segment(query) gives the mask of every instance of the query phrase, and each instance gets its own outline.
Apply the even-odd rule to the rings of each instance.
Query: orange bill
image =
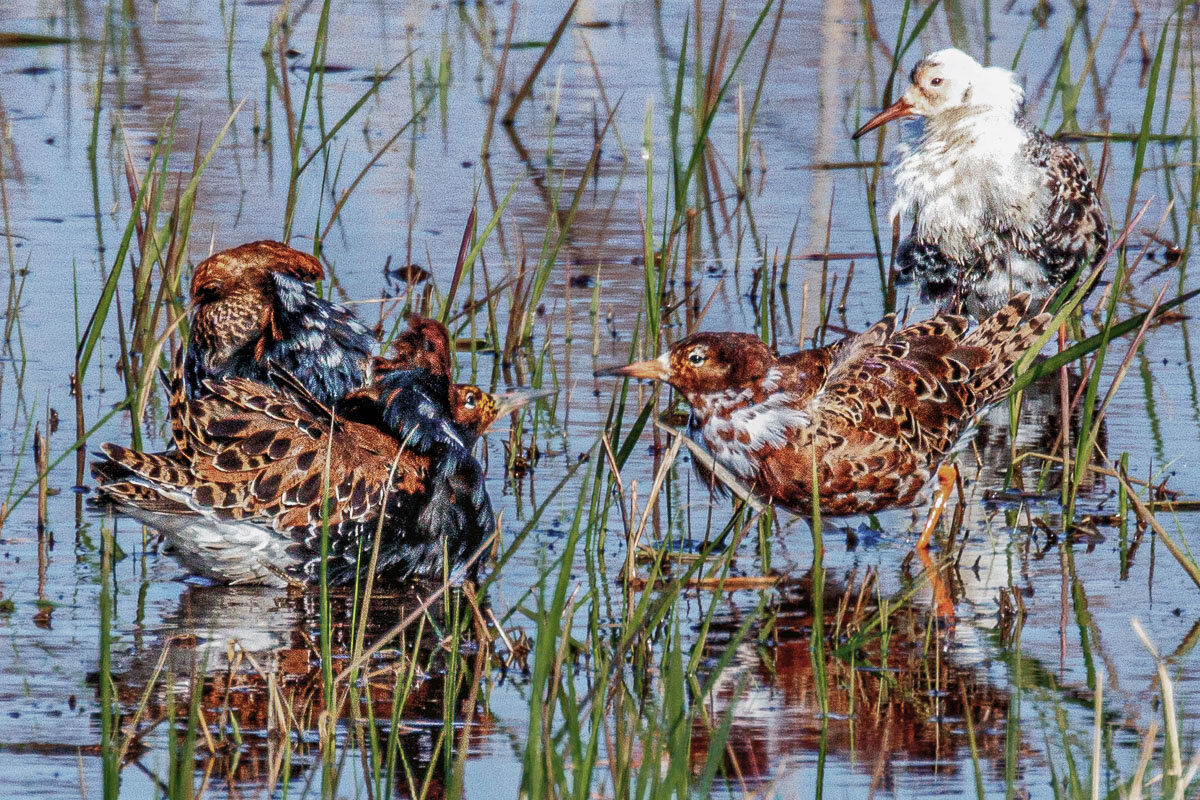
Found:
[[[870,119],[852,135],[852,139],[856,140],[872,130],[891,121],[912,116],[912,105],[903,97]]]
[[[620,367],[599,370],[594,373],[595,377],[618,376],[651,380],[665,380],[668,376],[667,366],[660,359],[654,359],[634,363]]]

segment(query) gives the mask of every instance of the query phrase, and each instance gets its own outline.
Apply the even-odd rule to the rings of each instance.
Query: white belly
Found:
[[[291,568],[300,567],[301,561],[286,550],[292,541],[279,533],[260,524],[241,521],[224,521],[202,514],[191,516],[150,512],[131,506],[120,506],[120,511],[163,533],[174,553],[189,570],[203,577],[231,584],[257,584],[282,587],[289,585],[281,573]]]

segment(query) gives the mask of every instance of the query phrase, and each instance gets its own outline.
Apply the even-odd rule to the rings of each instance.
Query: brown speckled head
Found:
[[[476,436],[481,435],[498,419],[500,407],[496,398],[476,386],[468,384],[452,385],[450,396],[451,410],[456,424],[463,430],[472,433]]]
[[[472,436],[477,437],[486,432],[498,420],[517,411],[538,398],[550,396],[557,393],[557,389],[539,390],[519,390],[498,394],[487,393],[477,386],[468,384],[456,384],[451,387],[450,396],[451,410],[455,423],[460,429]]]
[[[192,275],[191,292],[193,300],[198,303],[210,302],[230,295],[248,287],[261,285],[264,278],[272,272],[287,274],[304,281],[313,282],[324,278],[323,268],[318,258],[275,241],[266,240],[248,243],[214,254],[197,265]]]
[[[747,387],[763,380],[775,359],[769,349],[757,336],[741,333],[697,333],[674,344],[668,351],[669,383],[686,394],[701,394]]]
[[[763,380],[775,359],[767,347],[756,335],[727,332],[723,333],[697,333],[683,339],[673,345],[657,359],[633,363],[623,367],[599,371],[596,375],[612,375],[665,381],[686,395],[703,394],[747,387]]]

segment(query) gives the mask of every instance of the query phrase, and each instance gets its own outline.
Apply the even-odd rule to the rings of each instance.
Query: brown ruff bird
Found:
[[[270,362],[282,367],[323,404],[332,404],[369,381],[373,339],[349,309],[317,296],[312,283],[325,277],[322,265],[317,258],[275,241],[256,241],[214,254],[196,266],[191,283],[193,309],[185,375],[188,394],[196,397],[205,381],[234,375],[265,383],[271,383]]]
[[[380,426],[336,418],[288,376],[278,371],[274,380],[290,387],[285,391],[239,377],[206,383],[203,396],[188,399],[177,368],[170,383],[174,449],[150,455],[112,444],[102,445],[103,459],[93,465],[101,501],[162,531],[191,570],[223,582],[276,584],[315,579],[319,563],[323,489],[328,461],[329,576],[335,584],[353,580],[361,557],[365,563],[382,512],[384,516],[377,572],[391,580],[441,575],[444,561],[451,568],[471,554],[495,525],[481,467],[470,451],[472,443],[498,416],[516,409],[472,386],[449,387],[445,379],[422,369],[402,370],[382,376]]]
[[[815,457],[821,510],[832,515],[866,513],[911,503],[983,408],[1001,398],[1011,384],[1011,367],[1048,325],[1049,315],[1042,313],[1023,323],[1029,298],[1022,293],[971,331],[965,318],[944,314],[898,330],[892,314],[864,332],[828,346],[777,358],[757,336],[737,333],[697,333],[676,343],[659,358],[597,373],[666,381],[684,395],[693,410],[695,430],[715,459],[761,494],[792,510],[806,511],[811,507],[813,463]]]
[[[351,393],[338,408],[336,420],[293,376],[273,366],[270,385],[238,377],[206,382],[197,397],[188,397],[178,363],[170,379],[173,450],[147,455],[113,444],[103,445],[104,458],[93,465],[101,502],[164,532],[189,569],[207,577],[230,583],[284,583],[317,577],[325,465],[328,457],[330,577],[334,583],[352,580],[359,557],[368,558],[381,510],[384,514],[378,572],[391,579],[441,575],[444,554],[452,566],[471,554],[495,525],[480,465],[471,453],[476,440],[497,420],[547,392],[515,392],[495,396],[469,384],[450,385],[450,341],[443,325],[414,316],[393,353],[370,385]]]

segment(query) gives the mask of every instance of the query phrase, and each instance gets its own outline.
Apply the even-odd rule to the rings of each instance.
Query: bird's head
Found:
[[[763,379],[775,360],[769,349],[756,335],[739,333],[696,333],[677,342],[656,359],[633,363],[625,366],[598,371],[597,376],[611,375],[665,381],[690,398],[720,392],[745,388]]]
[[[242,291],[259,291],[266,285],[271,273],[280,273],[308,282],[320,281],[324,276],[322,263],[314,256],[297,250],[279,242],[264,240],[244,244],[212,255],[197,265],[192,275],[191,294],[194,302],[202,304],[223,299]]]
[[[889,121],[915,116],[935,117],[951,110],[969,108],[983,112],[994,111],[1016,115],[1024,98],[1023,90],[1016,84],[1010,71],[997,67],[984,67],[967,54],[955,48],[949,48],[929,54],[916,64],[911,73],[911,84],[900,99],[870,119],[854,133],[852,138],[857,139]]]
[[[471,432],[476,436],[482,435],[499,416],[497,412],[499,405],[497,399],[477,386],[468,384],[452,385],[450,399],[452,415],[455,423],[462,430]]]
[[[452,386],[450,399],[452,414],[456,426],[468,434],[478,437],[488,430],[498,419],[515,412],[534,400],[554,394],[558,390],[521,390],[498,394],[487,393],[477,386],[469,384],[457,384]]]

